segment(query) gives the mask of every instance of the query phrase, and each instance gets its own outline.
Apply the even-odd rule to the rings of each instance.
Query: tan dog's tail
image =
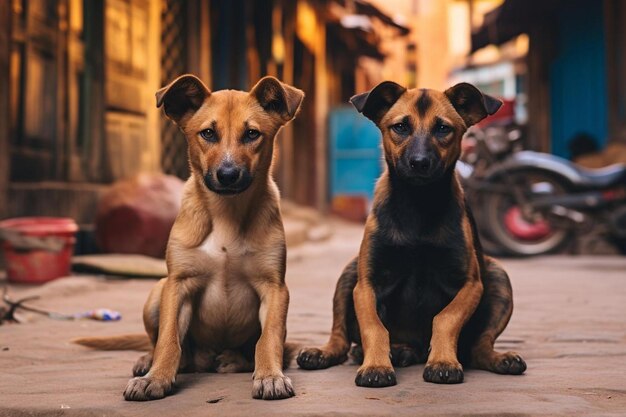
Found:
[[[70,342],[84,346],[99,350],[129,350],[148,351],[152,349],[152,344],[147,334],[127,334],[125,335],[94,337],[83,337],[74,339]]]

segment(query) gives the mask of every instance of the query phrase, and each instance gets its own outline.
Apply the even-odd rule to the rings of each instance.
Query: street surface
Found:
[[[503,260],[513,282],[515,306],[512,320],[496,347],[502,350],[515,350],[527,360],[528,370],[524,376],[502,376],[481,371],[467,370],[463,384],[445,386],[426,383],[422,378],[423,364],[397,370],[398,386],[380,389],[359,388],[353,384],[357,366],[348,364],[321,371],[301,371],[294,363],[285,373],[293,379],[297,397],[269,403],[251,399],[251,374],[189,374],[179,376],[176,395],[154,402],[136,403],[124,401],[121,395],[139,352],[97,352],[70,344],[69,339],[79,336],[142,332],[141,309],[153,280],[115,280],[93,277],[63,279],[39,288],[10,288],[13,294],[39,293],[43,297],[35,305],[68,314],[103,306],[123,313],[123,321],[112,323],[88,321],[64,322],[28,315],[24,324],[0,326],[0,416],[48,416],[52,415],[119,416],[279,416],[413,416],[417,415],[474,416],[579,415],[626,416],[626,257],[559,257]],[[343,267],[357,253],[362,231],[361,226],[332,220],[333,236],[327,242],[307,243],[290,250],[287,274],[291,297],[288,331],[288,340],[308,345],[319,345],[327,339],[331,321],[331,302],[336,280]]]

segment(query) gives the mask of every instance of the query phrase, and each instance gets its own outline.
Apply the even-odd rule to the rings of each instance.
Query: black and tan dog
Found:
[[[363,361],[355,379],[358,386],[379,387],[396,385],[396,378],[392,364],[401,367],[426,361],[423,377],[426,381],[438,383],[458,383],[463,381],[463,364],[503,374],[522,374],[526,368],[524,361],[514,352],[500,353],[493,350],[495,340],[508,323],[513,307],[511,286],[506,272],[494,260],[483,255],[471,214],[454,170],[461,151],[461,140],[467,128],[498,110],[501,102],[481,92],[470,84],[459,84],[444,92],[424,89],[408,90],[393,82],[383,82],[369,92],[355,96],[350,100],[356,109],[374,122],[382,132],[384,153],[387,168],[377,183],[372,211],[367,220],[359,255],[346,267],[337,284],[334,301],[332,334],[327,344],[320,348],[303,349],[296,360],[303,369],[321,369],[344,362],[354,341],[353,353]]]
[[[170,235],[167,251],[168,277],[161,280],[153,289],[145,305],[143,316],[147,335],[81,338],[74,342],[101,349],[145,348],[151,352],[138,360],[124,394],[126,400],[151,400],[161,398],[170,393],[178,371],[254,372],[253,398],[280,399],[294,396],[291,380],[282,373],[283,367],[289,294],[285,282],[286,248],[277,187],[271,176],[275,136],[281,127],[296,116],[304,96],[303,92],[269,77],[263,79],[249,92],[229,90],[210,92],[199,79],[185,74],[157,92],[157,106],[163,106],[166,115],[178,125],[187,137],[191,175],[184,188],[181,208]]]

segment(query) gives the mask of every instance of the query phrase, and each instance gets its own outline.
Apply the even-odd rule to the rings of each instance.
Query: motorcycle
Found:
[[[522,136],[521,130],[515,128],[506,130],[501,127],[498,135],[485,129],[476,129],[467,137],[475,144],[459,163],[457,170],[464,186],[468,202],[473,209],[485,251],[489,253],[527,256],[557,252],[576,240],[575,238],[591,231],[607,239],[621,251],[626,254],[626,164],[618,164],[599,169],[586,169],[567,160],[550,154],[519,150]],[[496,145],[490,144],[490,137],[500,144]]]

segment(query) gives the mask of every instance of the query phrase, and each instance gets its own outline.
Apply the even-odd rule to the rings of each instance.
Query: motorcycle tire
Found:
[[[532,256],[558,252],[566,245],[573,241],[574,233],[572,229],[551,222],[549,216],[544,216],[541,220],[541,229],[537,223],[530,223],[522,219],[518,212],[518,221],[525,222],[530,229],[535,226],[544,234],[535,233],[536,237],[521,236],[513,231],[506,216],[516,215],[510,212],[517,206],[512,193],[486,193],[483,197],[485,226],[489,229],[489,235],[496,245],[502,249],[507,255],[518,256]],[[501,177],[492,180],[505,184],[515,184],[524,188],[523,192],[528,196],[532,194],[533,190],[538,185],[556,195],[568,193],[568,183],[563,179],[542,170],[519,170],[507,173],[508,181]]]

